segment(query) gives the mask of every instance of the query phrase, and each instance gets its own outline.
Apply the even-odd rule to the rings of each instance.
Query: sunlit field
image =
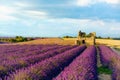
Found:
[[[47,38],[43,39],[39,39],[31,41],[25,42],[21,42],[16,44],[44,44],[42,45],[48,44],[52,44],[65,45],[75,45],[75,41],[73,40],[65,40],[62,38]]]
[[[120,80],[120,0],[0,0],[0,80]]]
[[[30,41],[24,42],[15,43],[9,44],[1,44],[0,47],[0,79],[3,80],[105,80],[103,79],[110,80],[119,80],[120,78],[120,55],[111,49],[110,46],[114,47],[115,42],[119,40],[107,40],[99,39],[95,40],[100,44],[92,45],[84,45],[84,44],[79,46],[74,44],[74,42],[76,38],[71,39],[59,38],[48,38],[46,39],[38,39]],[[109,47],[106,46],[110,45],[109,46]]]
[[[46,38],[48,39],[44,38],[46,39],[39,39],[31,41],[24,42],[16,43],[19,44],[52,44],[65,45],[75,45],[75,40],[78,38]],[[103,44],[107,46],[113,47],[116,48],[120,48],[120,40],[106,39],[96,39],[96,45]]]

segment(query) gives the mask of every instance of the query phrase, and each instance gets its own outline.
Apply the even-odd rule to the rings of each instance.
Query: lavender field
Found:
[[[111,76],[111,80],[120,80],[120,56],[109,48],[109,47],[101,45],[97,46],[99,47],[93,46],[89,46],[83,45],[79,46],[61,45],[0,45],[0,80],[99,80],[98,77],[99,73],[97,69],[98,68],[97,63],[97,55],[100,55],[100,58],[99,56],[102,65],[107,67],[112,71]],[[99,51],[96,50],[98,49]]]

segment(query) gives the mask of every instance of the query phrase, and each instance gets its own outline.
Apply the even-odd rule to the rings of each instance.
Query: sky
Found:
[[[97,36],[108,37],[108,36],[113,37],[120,37],[120,0],[0,0],[0,36],[17,36],[36,37],[59,37],[64,35],[68,35],[77,36],[78,31],[80,30],[87,33],[87,34],[91,32],[96,32]]]

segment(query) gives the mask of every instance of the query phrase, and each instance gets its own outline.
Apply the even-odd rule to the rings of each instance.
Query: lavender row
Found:
[[[56,50],[51,50],[47,52],[43,53],[45,54],[34,55],[27,57],[16,59],[12,61],[3,61],[2,65],[1,63],[0,65],[3,69],[0,70],[2,73],[0,73],[0,77],[3,78],[5,78],[3,77],[9,74],[9,73],[15,71],[15,70],[23,68],[32,65],[30,64],[34,64],[48,58],[54,56],[63,52],[69,49],[76,47],[77,46],[69,46],[71,47],[67,46],[65,46]]]
[[[30,50],[26,51],[22,50],[19,52],[20,51],[17,51],[13,53],[3,54],[0,56],[1,58],[0,59],[0,63],[4,62],[4,60],[7,61],[7,60],[10,61],[23,57],[35,55],[37,55],[41,53],[46,52],[50,50],[53,50],[61,47],[63,46],[49,46],[47,47],[47,46],[40,49],[36,49],[32,51],[28,51]],[[32,49],[32,46],[31,47]],[[21,52],[22,51],[22,54]]]
[[[80,56],[79,56],[67,67],[55,78],[52,80],[97,80],[97,70],[96,72],[97,68],[96,63],[97,65],[96,56],[96,48],[93,46],[88,47]]]
[[[45,60],[34,65],[32,65],[29,67],[24,69],[18,70],[14,73],[10,75],[11,76],[5,78],[5,80],[50,80],[55,76],[61,72],[59,71],[63,71],[61,70],[73,61],[72,60],[80,54],[86,47],[87,46],[79,46],[73,49],[71,49],[61,54],[59,54],[55,56]]]
[[[109,47],[101,45],[102,46],[99,46],[100,53],[100,57],[101,61],[104,66],[108,66],[111,70],[112,68],[113,73],[112,74],[112,80],[120,80],[120,56],[111,49]]]
[[[33,53],[35,54],[37,55],[34,55],[27,56],[20,58],[16,58],[12,60],[10,60],[4,59],[1,63],[0,65],[9,66],[7,65],[11,66],[9,65],[15,65],[22,63],[28,63],[25,61],[32,61],[33,63],[33,60],[40,58],[40,57],[50,53],[52,52],[52,53],[56,51],[56,49],[62,50],[60,49],[65,48],[70,48],[67,46],[62,46],[64,47],[59,48],[61,47],[57,48],[55,46],[55,50],[54,48],[51,50],[49,50],[49,48],[46,48],[46,51],[48,49],[48,51],[46,53],[45,51],[40,54]],[[29,55],[29,53],[24,53],[27,55]],[[21,54],[18,54],[19,57]],[[38,51],[39,51],[39,50],[38,49]],[[8,57],[9,57],[9,56],[8,55]],[[22,65],[23,64],[21,64],[21,65]]]
[[[16,55],[16,52],[22,53],[22,52],[31,51],[43,48],[47,47],[58,46],[60,45],[0,45],[0,51],[1,49],[0,54],[0,55],[3,54],[15,53]],[[31,47],[32,47],[32,48],[31,49]],[[20,51],[21,52],[19,52],[19,51]]]
[[[31,49],[31,46],[34,47],[32,48],[38,47],[36,48],[41,47],[44,45],[0,45],[0,50],[1,48],[0,55],[2,53],[6,53],[18,51],[20,50]]]

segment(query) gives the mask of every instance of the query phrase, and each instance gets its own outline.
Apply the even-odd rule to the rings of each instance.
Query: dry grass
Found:
[[[74,45],[75,44],[75,40],[78,38],[62,38],[64,39],[60,38],[49,38],[45,39],[39,39],[31,41],[25,42],[21,42],[16,44],[53,44],[66,45]],[[120,48],[120,40],[104,39],[96,39],[96,43],[97,45],[102,44],[113,47],[118,48]]]
[[[120,40],[116,40],[108,39],[96,39],[96,43],[98,44],[102,44],[113,47],[118,48],[120,48]]]
[[[75,41],[74,43],[74,40],[66,40],[59,38],[48,38],[44,39],[39,39],[31,41],[25,42],[21,42],[16,44],[44,44],[42,45],[49,44],[53,44],[66,45],[74,45]]]

